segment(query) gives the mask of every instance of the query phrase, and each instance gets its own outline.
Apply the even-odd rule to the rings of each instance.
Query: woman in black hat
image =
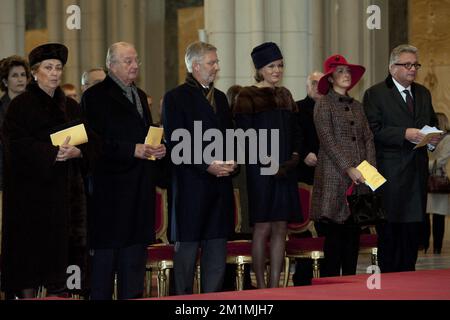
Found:
[[[252,248],[253,269],[256,275],[258,289],[267,287],[264,278],[267,244],[270,239],[270,268],[269,287],[278,287],[284,257],[287,226],[288,221],[301,222],[301,212],[298,195],[295,169],[298,163],[301,140],[294,116],[297,111],[296,105],[288,89],[277,86],[282,79],[284,65],[281,51],[275,43],[268,42],[254,48],[251,55],[256,69],[256,85],[243,88],[237,96],[234,112],[237,127],[247,130],[254,129],[258,137],[259,155],[257,164],[253,164],[246,161],[246,165],[250,222],[254,226]],[[265,129],[269,138],[274,132],[279,134],[278,138],[264,140],[262,129]],[[248,154],[249,148],[246,148],[246,156],[250,158],[255,155]],[[264,153],[268,154],[270,161],[264,158]],[[264,152],[264,143],[268,152]]]
[[[86,165],[87,159],[86,145],[77,147],[70,145],[69,139],[61,146],[53,146],[50,139],[50,134],[72,125],[81,118],[78,104],[73,99],[67,99],[59,87],[64,66],[67,60],[68,50],[63,44],[45,44],[36,48],[29,54],[33,80],[27,87],[26,91],[12,101],[6,114],[2,131],[5,155],[2,258],[1,272],[1,284],[3,290],[20,298],[34,298],[38,286],[45,286],[50,295],[64,291],[67,277],[68,257],[70,200],[79,202],[83,193],[82,189],[74,190],[72,180],[79,164]]]

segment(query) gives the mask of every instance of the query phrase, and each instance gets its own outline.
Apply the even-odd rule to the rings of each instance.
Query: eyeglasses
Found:
[[[416,70],[419,70],[421,68],[421,64],[417,63],[414,64],[410,63],[402,63],[404,64],[399,63],[395,63],[395,65],[400,66],[402,66],[408,70],[409,70],[414,66]]]
[[[142,62],[138,59],[126,59],[122,61],[118,61],[128,66],[131,66],[133,63],[134,62],[139,66],[140,66]]]

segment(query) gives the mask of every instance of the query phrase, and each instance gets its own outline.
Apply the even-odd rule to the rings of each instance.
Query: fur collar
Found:
[[[40,88],[36,82],[32,81],[27,87],[27,91],[28,91],[36,95],[40,100],[44,102],[45,105],[56,105],[60,110],[64,112],[66,108],[66,98],[64,94],[64,93],[60,87],[56,88],[53,97],[50,96]]]
[[[259,88],[255,86],[248,87],[244,87],[239,93],[236,99],[236,104],[234,109],[234,113],[243,113],[252,114],[276,109],[297,112],[297,106],[295,103],[289,90],[283,87],[269,88]]]

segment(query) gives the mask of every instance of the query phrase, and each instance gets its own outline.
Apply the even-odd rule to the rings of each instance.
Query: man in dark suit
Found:
[[[377,166],[381,174],[387,179],[387,183],[381,188],[387,213],[387,223],[377,227],[378,239],[378,253],[379,265],[382,272],[414,271],[417,258],[423,219],[426,211],[428,162],[427,147],[414,149],[415,145],[425,137],[419,130],[426,125],[435,126],[437,123],[430,92],[423,86],[414,82],[418,70],[421,66],[418,61],[418,49],[410,45],[400,45],[392,50],[389,67],[390,74],[385,81],[375,85],[366,91],[364,97],[364,104],[367,117],[374,135],[377,157]],[[439,142],[439,138],[435,138],[429,143],[428,148],[432,149]]]
[[[302,100],[296,102],[299,111],[297,116],[300,129],[304,138],[303,143],[303,147],[300,153],[301,162],[300,160],[297,170],[298,181],[309,185],[313,185],[315,168],[317,164],[317,157],[319,149],[319,142],[314,121],[314,107],[316,102],[320,99],[321,95],[318,91],[318,83],[323,74],[323,72],[315,71],[307,76],[306,86],[307,96]],[[296,259],[296,266],[293,278],[293,282],[295,286],[306,285],[310,285],[313,275],[312,259],[299,259]]]
[[[173,165],[172,176],[172,237],[175,242],[174,271],[175,289],[176,294],[191,294],[193,290],[193,281],[198,248],[201,247],[201,292],[213,292],[221,290],[225,271],[226,259],[226,243],[233,226],[233,193],[231,175],[236,167],[235,163],[224,163],[225,160],[233,160],[218,156],[214,161],[208,161],[202,157],[207,146],[202,140],[203,134],[210,129],[217,129],[225,138],[225,130],[232,127],[231,113],[224,93],[214,88],[213,82],[219,69],[217,51],[214,46],[201,42],[196,42],[188,46],[185,57],[188,74],[185,83],[165,94],[163,105],[163,122]],[[188,150],[183,150],[183,162],[176,158],[181,157],[176,150],[179,134],[184,132],[189,134]]]
[[[316,102],[321,96],[317,88],[319,80],[323,76],[323,72],[315,71],[310,74],[307,78],[306,87],[307,91],[307,95],[305,99],[296,102],[299,110],[298,115],[298,122],[304,138],[304,145],[300,157],[302,161],[299,162],[298,171],[298,181],[303,182],[309,185],[313,185],[314,175],[314,170],[317,164],[317,158],[319,147],[319,142],[314,122],[314,107]]]
[[[88,214],[88,232],[89,246],[92,251],[91,299],[112,299],[114,275],[117,272],[118,299],[138,298],[142,297],[147,253],[146,248],[154,239],[154,218],[156,177],[159,170],[160,161],[148,161],[149,157],[153,156],[157,159],[164,158],[166,151],[164,145],[153,147],[144,143],[149,127],[152,123],[145,93],[133,84],[137,77],[140,63],[134,46],[128,43],[120,42],[112,45],[108,51],[106,62],[109,71],[105,80],[88,89],[82,96],[82,107],[90,127],[99,137],[101,145],[99,157],[92,175],[92,196]]]

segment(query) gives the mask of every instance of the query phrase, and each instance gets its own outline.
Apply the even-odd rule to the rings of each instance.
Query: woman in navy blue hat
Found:
[[[71,201],[81,205],[83,194],[79,171],[81,165],[86,166],[88,158],[87,145],[72,146],[68,139],[60,146],[51,145],[50,134],[81,122],[81,114],[78,104],[73,100],[66,97],[60,87],[63,69],[68,57],[68,50],[63,44],[51,43],[34,48],[29,55],[32,75],[32,80],[24,93],[16,97],[11,103],[6,114],[2,130],[5,159],[4,181],[3,224],[1,279],[2,290],[10,293],[9,297],[31,298],[36,296],[36,289],[41,286],[45,287],[50,295],[56,295],[65,291],[67,275],[66,271],[69,265],[68,256],[70,214],[71,205]]]
[[[256,164],[246,162],[248,196],[250,223],[253,227],[252,255],[253,267],[256,277],[258,288],[273,287],[278,287],[285,251],[285,240],[288,221],[300,222],[302,218],[298,195],[296,174],[295,169],[299,161],[301,138],[293,113],[297,112],[297,107],[288,89],[278,86],[282,79],[284,68],[283,56],[278,46],[272,42],[266,42],[254,48],[251,54],[256,71],[255,79],[257,83],[253,86],[243,88],[237,96],[234,112],[237,127],[245,130],[252,129],[256,130],[259,148],[258,152],[259,156]],[[265,142],[261,134],[261,129],[267,130],[267,136],[271,137],[271,133],[278,133],[278,137],[268,139],[265,147],[270,160],[261,158],[265,151],[260,145]],[[269,241],[270,270],[269,283],[265,283],[264,275]],[[254,156],[248,154],[250,148],[246,147],[247,158]]]

